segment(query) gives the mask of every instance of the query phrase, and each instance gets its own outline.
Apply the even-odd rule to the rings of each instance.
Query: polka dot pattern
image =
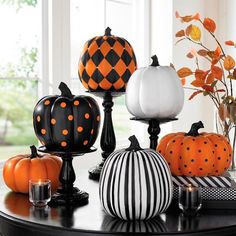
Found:
[[[77,106],[80,104],[78,100],[76,100],[75,102],[74,100],[74,105]]]
[[[59,105],[63,108],[64,108],[68,105],[64,102],[63,102]]]
[[[100,113],[99,108],[96,102],[93,98],[86,96],[75,96],[71,99],[67,97],[59,96],[48,96],[48,97],[38,102],[35,108],[33,116],[34,126],[35,132],[38,138],[42,144],[46,146],[48,150],[59,150],[78,151],[85,150],[89,148],[93,145],[97,138],[100,121]]]
[[[37,122],[40,122],[41,121],[41,117],[38,115],[36,119],[37,119]]]
[[[74,119],[73,115],[69,115],[68,118],[69,121],[72,121]]]
[[[56,119],[51,118],[53,119],[51,119],[51,124],[54,125],[56,124]]]
[[[62,130],[62,134],[65,136],[69,134],[67,133],[69,133],[67,129],[63,129],[65,130]]]
[[[46,130],[45,129],[41,129],[41,134],[44,135],[46,134]]]
[[[83,127],[81,126],[80,125],[77,129],[77,130],[80,134],[83,130]]]
[[[61,145],[62,147],[66,147],[67,146],[67,142],[63,141],[62,140]]]
[[[171,171],[174,176],[207,176],[211,175],[215,176],[222,175],[223,172],[228,169],[232,158],[232,149],[225,138],[225,137],[218,135],[209,133],[205,133],[195,137],[185,136],[185,133],[174,133],[165,136],[161,139],[157,148],[157,149],[165,158],[170,167]]]
[[[50,103],[50,101],[49,100],[45,100],[44,105],[48,106]]]

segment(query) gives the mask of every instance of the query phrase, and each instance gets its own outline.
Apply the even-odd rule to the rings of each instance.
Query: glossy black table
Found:
[[[6,187],[1,189],[0,194],[0,233],[4,236],[53,236],[51,235],[68,236],[117,235],[188,235],[203,236],[218,235],[222,236],[227,235],[236,235],[236,210],[209,210],[201,211],[198,216],[190,218],[183,216],[176,207],[173,207],[165,213],[149,221],[135,222],[125,222],[109,216],[105,214],[100,204],[98,192],[98,182],[88,179],[87,170],[80,170],[75,157],[74,165],[78,180],[76,186],[84,190],[90,194],[89,199],[89,204],[85,206],[76,209],[63,207],[39,209],[33,207],[28,201],[28,196],[10,192]]]

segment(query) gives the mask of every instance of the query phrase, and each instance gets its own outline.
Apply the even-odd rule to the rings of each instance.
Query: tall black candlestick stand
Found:
[[[103,152],[102,153],[102,159],[101,163],[90,169],[89,170],[89,178],[95,180],[99,180],[102,169],[105,161],[110,154],[115,150],[116,144],[116,140],[112,119],[112,108],[114,104],[113,102],[113,98],[118,97],[124,94],[124,92],[115,92],[106,91],[102,92],[89,92],[94,95],[103,98],[103,102],[102,104],[104,108],[104,118],[102,131],[100,143],[100,146]]]
[[[40,152],[49,153],[53,154],[62,158],[62,166],[60,171],[59,180],[61,184],[61,185],[53,195],[49,204],[49,205],[53,206],[64,205],[82,206],[88,203],[89,194],[85,192],[80,190],[76,187],[74,187],[74,183],[76,179],[76,177],[72,162],[73,161],[73,157],[78,156],[85,155],[83,154],[88,153],[96,151],[96,149],[94,148],[88,150],[83,152],[68,152],[54,151],[50,151],[45,148],[45,146],[43,146],[38,149]]]
[[[149,135],[150,143],[150,148],[154,150],[156,150],[157,145],[158,143],[159,135],[161,130],[160,125],[165,123],[177,120],[177,118],[144,118],[132,117],[131,120],[139,121],[143,123],[148,124],[148,132],[150,136]]]

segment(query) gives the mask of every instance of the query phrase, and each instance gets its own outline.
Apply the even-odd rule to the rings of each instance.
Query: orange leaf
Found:
[[[214,81],[214,76],[211,72],[210,75],[209,73],[206,80],[206,84],[212,84]]]
[[[214,52],[214,56],[213,54],[214,58],[220,58],[221,54],[221,50],[219,46],[218,46]]]
[[[230,40],[229,40],[224,43],[229,46],[234,46],[235,45],[234,41]]]
[[[203,22],[203,27],[204,25],[205,29],[207,29],[209,32],[214,33],[214,32],[216,28],[216,23],[214,22],[215,21],[209,18],[205,18]]]
[[[228,55],[224,60],[224,68],[229,71],[235,67],[235,61],[232,57]]]
[[[212,60],[214,57],[214,53],[215,55],[214,51],[208,51],[207,54]]]
[[[218,63],[220,59],[221,58],[216,58],[218,59],[213,59],[211,62],[212,65],[214,65]]]
[[[206,85],[202,86],[203,89],[209,92],[213,92],[212,93],[214,92],[214,88],[213,87],[208,85]]]
[[[199,55],[204,57],[207,56],[207,50],[203,49],[202,49],[197,52]]]
[[[200,15],[201,14],[197,13],[194,15],[189,15],[181,17],[177,11],[176,12],[175,14],[176,18],[180,18],[181,20],[181,22],[187,22],[187,23],[193,20],[199,20],[200,19]]]
[[[186,79],[185,78],[181,78],[181,83],[183,87],[186,83]]]
[[[200,80],[195,80],[191,82],[192,85],[196,87],[201,87],[205,85],[204,81]]]
[[[196,80],[200,80],[204,81],[206,77],[209,72],[210,71],[205,71],[197,69],[195,71],[195,76]]]
[[[204,91],[199,90],[194,92],[193,92],[191,96],[190,95],[189,100],[191,100],[197,95],[203,92]]]
[[[182,68],[177,71],[178,76],[181,78],[189,76],[193,74],[193,73],[189,68],[185,67]]]
[[[188,26],[185,31],[186,35],[189,36],[192,30],[192,24]]]
[[[212,73],[217,80],[222,80],[222,78],[223,72],[221,68],[216,66],[212,66],[211,69]]]
[[[185,34],[184,30],[181,30],[177,32],[175,36],[177,37],[181,37],[185,36]]]
[[[201,37],[201,31],[199,27],[195,25],[192,25],[191,33],[188,35],[190,36],[192,40],[196,41],[200,41]]]
[[[192,52],[189,52],[186,56],[191,59],[192,58],[194,58],[194,56]]]

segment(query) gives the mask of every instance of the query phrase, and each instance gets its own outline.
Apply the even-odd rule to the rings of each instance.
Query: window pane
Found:
[[[28,146],[37,143],[33,129],[32,120],[32,115],[34,106],[37,101],[37,97],[38,83],[37,79],[39,75],[39,61],[38,57],[39,51],[41,28],[41,5],[35,0],[20,0],[18,1],[0,1],[0,25],[1,29],[0,50],[0,121],[0,160],[8,158],[16,154],[28,152]]]
[[[125,38],[132,44],[133,39],[132,18],[132,1],[130,0],[119,1],[103,0],[72,0],[71,3],[71,61],[72,63],[71,72],[73,80],[72,85],[73,83],[72,89],[75,94],[78,94],[85,90],[79,81],[78,76],[77,67],[81,52],[86,41],[95,36],[103,35],[106,27],[109,26],[112,30],[112,34]],[[131,130],[132,122],[129,120],[131,116],[128,112],[125,105],[125,95],[114,99],[113,116],[113,121],[117,142],[127,138],[132,132]],[[101,99],[96,98],[100,105],[101,112],[103,113],[103,108],[101,105]]]

